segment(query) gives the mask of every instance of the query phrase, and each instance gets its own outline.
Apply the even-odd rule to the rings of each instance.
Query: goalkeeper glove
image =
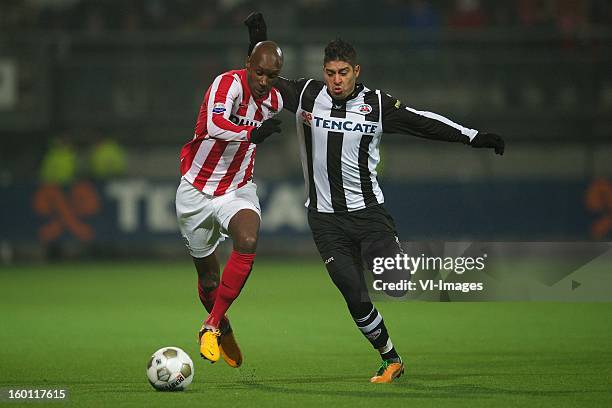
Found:
[[[281,121],[276,119],[266,119],[259,127],[255,128],[251,131],[250,142],[256,144],[262,143],[269,136],[274,133],[280,133],[281,130],[280,125]]]
[[[253,12],[244,20],[244,24],[248,27],[249,35],[249,46],[248,55],[250,56],[253,49],[256,44],[262,41],[267,40],[267,27],[263,15],[259,12]]]
[[[496,154],[503,155],[505,148],[505,143],[503,139],[498,135],[493,133],[479,132],[473,139],[470,144],[473,148],[493,148]]]

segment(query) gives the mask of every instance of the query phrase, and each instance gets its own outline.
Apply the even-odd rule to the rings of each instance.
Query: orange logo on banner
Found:
[[[80,220],[80,217],[93,215],[99,211],[100,203],[96,190],[90,182],[80,182],[72,185],[69,196],[58,186],[50,184],[43,185],[36,191],[34,199],[34,209],[40,215],[48,217],[50,221],[39,229],[39,238],[44,241],[52,241],[60,237],[66,228],[69,231],[80,240],[87,241],[93,239],[95,234],[93,228]]]
[[[604,179],[600,179],[594,181],[589,187],[586,193],[586,205],[589,210],[599,213],[603,213],[600,219],[599,219],[591,226],[591,233],[592,237],[597,239],[605,237],[612,229],[612,183],[611,183]]]

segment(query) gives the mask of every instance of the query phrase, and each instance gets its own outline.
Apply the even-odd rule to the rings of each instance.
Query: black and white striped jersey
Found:
[[[377,180],[376,168],[380,160],[379,145],[383,133],[403,133],[432,139],[468,143],[476,136],[477,131],[457,124],[437,114],[411,109],[395,98],[378,90],[371,90],[361,84],[357,85],[353,93],[343,100],[332,99],[323,82],[311,79],[288,80],[281,77],[275,86],[281,93],[285,108],[296,114],[300,153],[308,198],[306,204],[309,209],[324,213],[338,213],[354,211],[384,203],[384,197]]]

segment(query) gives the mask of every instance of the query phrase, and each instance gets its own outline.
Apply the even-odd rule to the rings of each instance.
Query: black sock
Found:
[[[395,360],[399,360],[399,356],[396,351],[394,347],[392,347],[389,351],[385,353],[381,353],[381,358],[384,360],[394,359]]]
[[[381,315],[373,305],[371,311],[364,316],[360,317],[353,317],[358,327],[374,348],[378,350],[383,360],[394,359],[399,358],[399,357],[388,334],[387,330]]]

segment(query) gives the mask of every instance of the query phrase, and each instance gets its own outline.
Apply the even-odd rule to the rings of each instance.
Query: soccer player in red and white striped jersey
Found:
[[[194,138],[182,148],[180,169],[182,176],[176,197],[177,216],[181,233],[192,257],[198,273],[198,286],[200,299],[209,314],[199,332],[201,356],[215,363],[222,356],[227,363],[234,367],[241,366],[242,356],[225,313],[233,301],[237,298],[249,275],[254,261],[261,213],[255,185],[252,180],[256,146],[273,133],[280,131],[280,121],[271,118],[283,108],[283,101],[278,90],[273,86],[279,75],[283,64],[282,52],[274,42],[264,41],[256,45],[247,61],[245,69],[226,72],[216,78],[205,94],[197,120]],[[219,279],[219,264],[216,254],[216,246],[228,235],[233,239],[233,250]]]
[[[266,119],[272,117],[282,109],[282,99],[277,89],[255,88],[252,92],[248,86],[247,69],[226,72],[218,76],[206,92],[197,120],[194,138],[183,147],[181,154],[181,173],[186,180],[199,190],[211,195],[219,196],[243,186],[250,181],[252,177],[256,146],[250,140],[252,131]]]

